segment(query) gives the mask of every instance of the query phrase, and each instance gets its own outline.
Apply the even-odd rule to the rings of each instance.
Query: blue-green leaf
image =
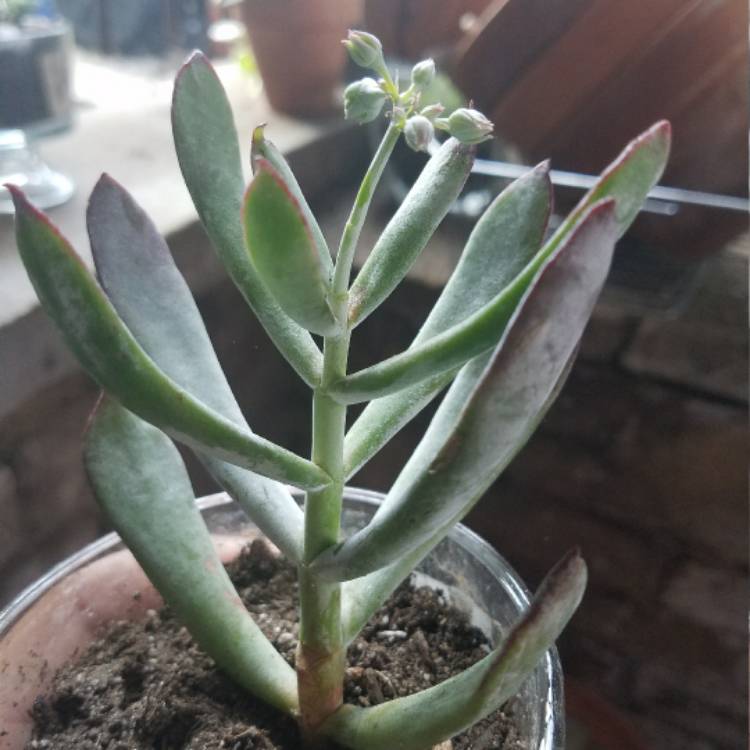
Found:
[[[429,689],[368,708],[345,705],[329,718],[322,730],[339,744],[352,750],[421,750],[432,747],[471,726],[501,706],[518,691],[559,635],[578,607],[586,585],[587,574],[585,564],[576,551],[564,558],[546,577],[527,611],[516,624],[502,644],[480,661],[465,671]]]
[[[152,582],[201,646],[239,684],[281,710],[294,714],[297,708],[296,679],[293,671],[262,633],[243,606],[220,561],[194,499],[192,488],[180,455],[169,439],[159,430],[147,424],[115,402],[104,398],[99,403],[90,424],[85,443],[86,467],[99,503]]]
[[[411,346],[415,348],[470,316],[490,301],[517,277],[541,246],[551,207],[551,186],[546,162],[513,183],[496,198],[473,229],[458,265]],[[450,383],[457,371],[453,369],[370,403],[351,427],[345,439],[345,469],[348,477],[368,461],[405,424]],[[497,330],[497,340],[503,331]]]
[[[239,427],[249,429],[221,368],[190,290],[176,266],[165,242],[148,217],[127,192],[109,176],[103,175],[96,186],[89,201],[87,220],[93,255],[99,279],[109,299],[134,337],[161,370],[178,385]],[[200,458],[218,482],[235,498],[264,533],[295,563],[301,559],[303,524],[302,512],[286,487],[281,484],[199,452]]]
[[[176,80],[172,105],[172,125],[176,150],[182,173],[202,222],[230,276],[277,347],[305,382],[313,388],[318,384],[322,368],[322,355],[309,333],[288,317],[258,277],[244,246],[241,212],[244,185],[238,140],[230,105],[217,75],[204,55],[195,52],[181,69]]]
[[[464,378],[457,379],[438,410],[422,440],[369,525],[317,559],[314,565],[324,577],[345,580],[361,576],[387,565],[433,538],[436,531],[461,519],[518,452],[533,431],[577,345],[609,270],[617,230],[612,199],[594,205],[538,272],[484,371],[480,375],[467,368]]]
[[[10,188],[15,206],[17,241],[22,260],[43,307],[57,325],[79,362],[98,383],[132,411],[181,441],[218,458],[284,482],[311,489],[327,486],[331,479],[314,464],[271,442],[255,435],[208,407],[174,382],[146,354],[117,314],[111,303],[73,249],[43,213],[34,208],[17,188]]]
[[[473,163],[473,149],[450,138],[430,160],[380,237],[350,288],[349,321],[351,327],[358,325],[388,297],[405,276],[462,189]]]
[[[308,225],[298,203],[281,176],[267,160],[258,157],[255,162],[256,173],[245,195],[243,213],[246,246],[258,275],[282,308],[290,317],[306,329],[323,336],[334,335],[341,332],[342,325],[336,320],[329,303],[330,287],[330,264],[326,265],[322,260],[311,229]]]

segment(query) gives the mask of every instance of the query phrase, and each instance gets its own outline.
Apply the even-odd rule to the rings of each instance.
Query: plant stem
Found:
[[[341,623],[341,584],[321,581],[308,570],[308,564],[323,551],[339,541],[344,476],[343,467],[343,444],[347,408],[332,400],[325,390],[330,382],[346,370],[350,334],[346,333],[325,340],[323,378],[313,397],[313,437],[312,460],[332,477],[333,482],[323,490],[307,493],[305,509],[305,528],[304,561],[299,573],[300,595],[300,644],[297,657],[298,686],[302,727],[308,740],[315,737],[316,729],[342,703],[345,654]],[[346,310],[346,296],[340,305]]]
[[[381,177],[388,160],[395,146],[401,131],[401,127],[392,121],[388,127],[359,188],[353,207],[344,229],[338,251],[333,281],[333,294],[338,297],[346,294],[357,244],[372,197]]]
[[[312,461],[334,480],[322,490],[308,492],[306,498],[304,552],[299,574],[300,604],[300,642],[297,657],[298,689],[302,729],[307,741],[314,744],[318,727],[342,704],[346,646],[343,640],[341,613],[341,583],[323,581],[309,571],[309,564],[320,554],[339,541],[343,489],[345,478],[343,455],[347,407],[332,400],[329,390],[332,384],[346,376],[349,346],[351,334],[347,327],[348,284],[357,243],[373,194],[400,133],[400,126],[391,122],[361,184],[341,239],[332,285],[331,306],[344,331],[338,336],[325,337],[322,376],[313,398]]]

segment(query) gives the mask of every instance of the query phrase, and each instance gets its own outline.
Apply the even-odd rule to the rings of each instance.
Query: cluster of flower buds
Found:
[[[444,108],[439,104],[433,104],[419,109],[420,96],[431,86],[436,74],[435,62],[430,58],[417,63],[412,69],[410,87],[401,93],[391,77],[385,62],[381,43],[375,36],[363,31],[349,31],[347,39],[343,42],[354,62],[363,67],[371,69],[380,76],[379,80],[367,77],[350,84],[345,90],[344,99],[345,117],[363,124],[375,120],[382,111],[387,99],[391,99],[393,106],[389,115],[403,130],[406,143],[416,151],[426,151],[433,139],[436,128],[448,132],[452,136],[467,144],[478,144],[492,137],[493,125],[483,114],[472,108],[461,108],[454,111],[446,118],[441,117]]]

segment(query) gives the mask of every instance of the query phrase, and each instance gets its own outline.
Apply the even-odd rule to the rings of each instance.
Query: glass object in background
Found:
[[[74,189],[73,181],[48,167],[33,147],[33,141],[40,137],[67,129],[71,124],[70,71],[72,37],[68,24],[56,17],[49,3],[40,3],[0,0],[0,184],[12,183],[23,189],[35,205],[46,208],[62,204],[70,198]],[[0,187],[0,213],[13,213],[7,191]]]

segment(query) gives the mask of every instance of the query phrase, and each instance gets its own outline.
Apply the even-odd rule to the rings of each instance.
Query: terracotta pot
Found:
[[[278,111],[302,117],[320,117],[332,114],[337,108],[337,90],[342,81],[342,75],[346,60],[346,52],[341,42],[349,28],[356,27],[362,18],[362,0],[245,0],[243,10],[249,38],[265,87],[270,104]]]
[[[29,738],[31,727],[29,712],[36,697],[47,689],[57,669],[81,651],[108,621],[142,618],[148,609],[160,607],[161,599],[116,534],[109,534],[63,562],[26,590],[0,614],[0,750],[22,750]],[[418,567],[416,583],[438,586],[453,605],[466,612],[494,643],[528,605],[528,592],[510,566],[487,543],[459,524]],[[564,746],[564,719],[561,668],[554,648],[546,655],[512,703],[517,722],[530,750],[561,750]],[[234,502],[222,493],[198,501],[208,528],[212,532],[223,562],[235,558],[246,541],[260,533]],[[380,494],[347,488],[343,518],[344,533],[349,534],[364,526],[373,516],[382,498]]]

